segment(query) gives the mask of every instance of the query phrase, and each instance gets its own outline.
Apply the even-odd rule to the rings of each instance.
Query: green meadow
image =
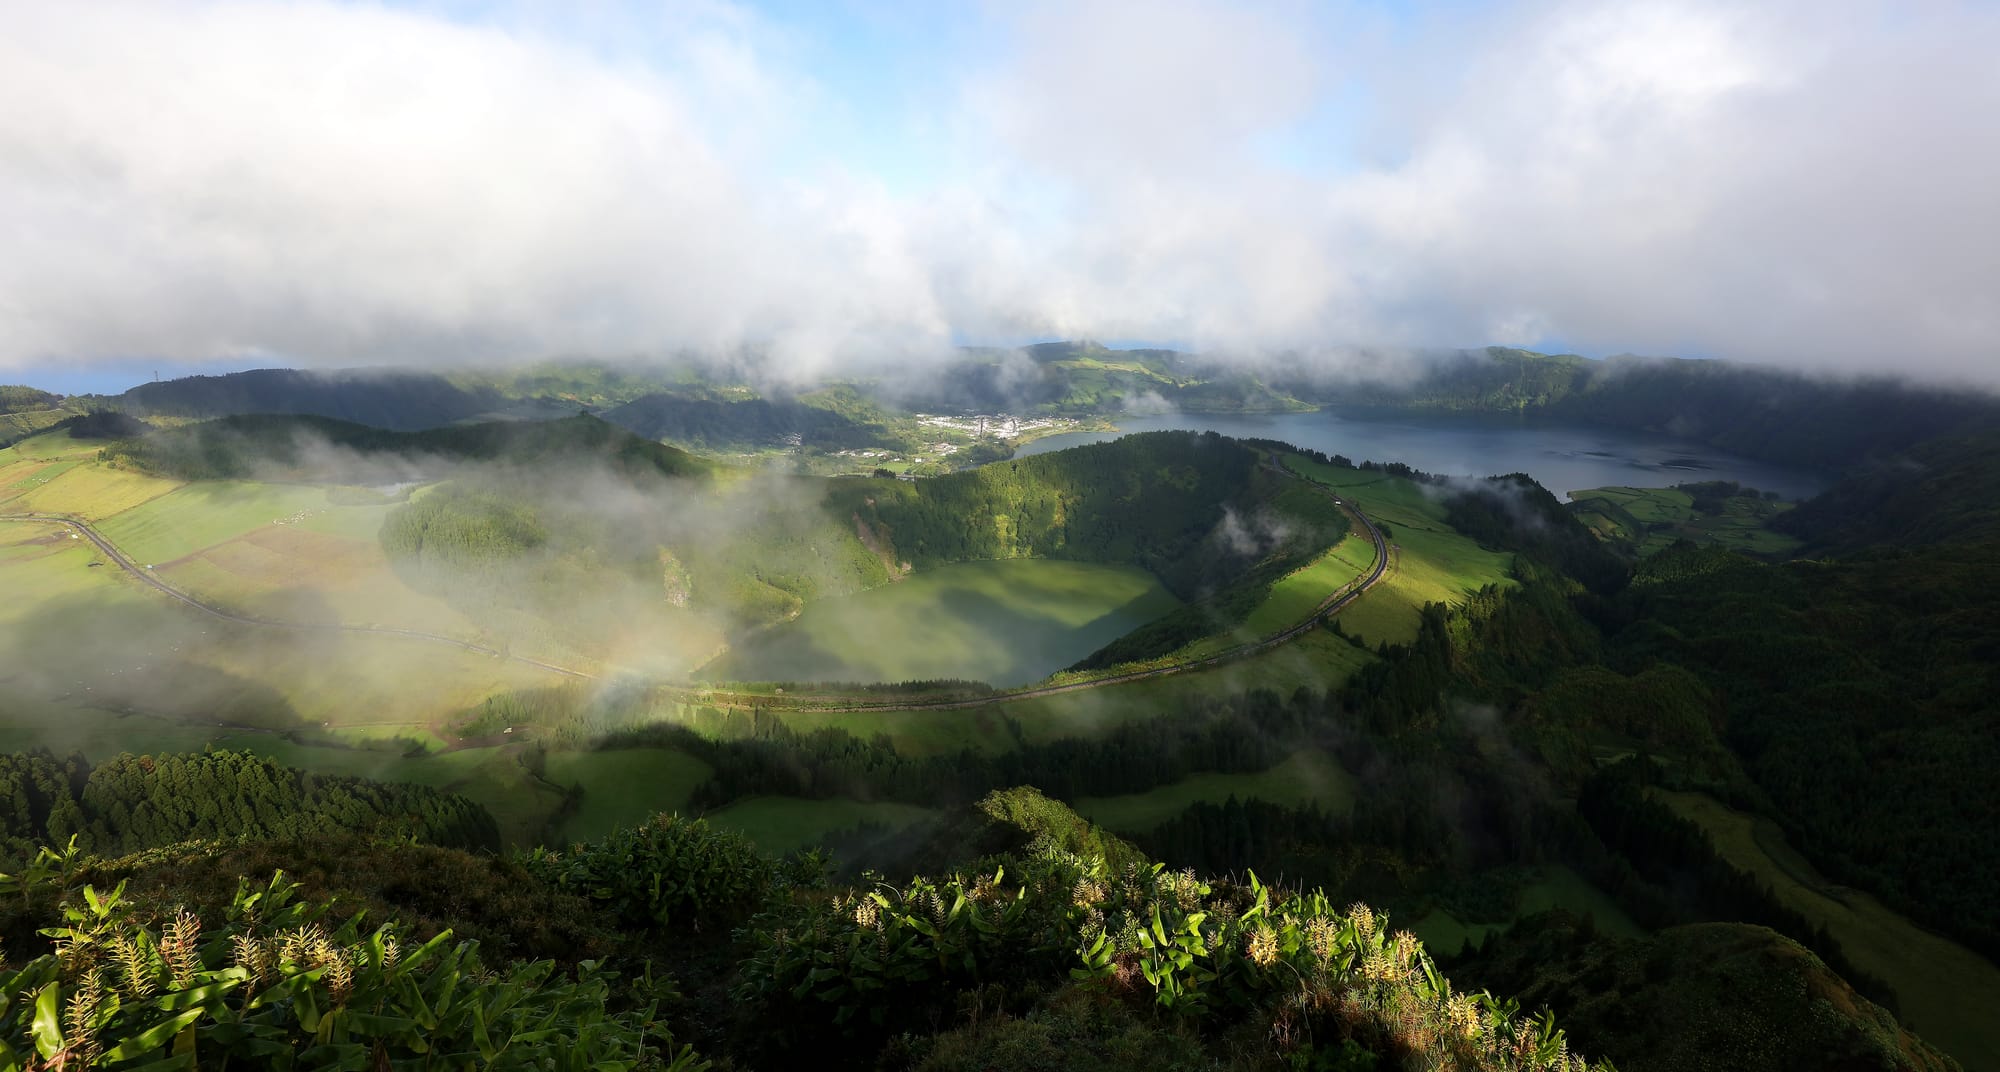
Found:
[[[191,483],[105,520],[96,527],[138,563],[164,564],[267,526],[294,525],[331,508],[326,487],[229,481]]]
[[[1430,602],[1455,603],[1488,585],[1512,586],[1513,554],[1488,550],[1446,525],[1444,506],[1415,482],[1379,472],[1335,467],[1293,455],[1284,460],[1293,471],[1335,490],[1384,528],[1391,551],[1391,569],[1381,581],[1338,615],[1344,632],[1369,642],[1406,643],[1415,638],[1421,607]]]
[[[1223,804],[1232,797],[1240,801],[1257,800],[1288,806],[1316,805],[1327,811],[1345,814],[1353,805],[1353,779],[1331,756],[1318,750],[1301,751],[1268,770],[1242,774],[1200,773],[1146,792],[1112,797],[1080,797],[1071,804],[1081,816],[1119,833],[1146,833],[1197,803]]]
[[[1769,522],[1796,504],[1743,496],[1722,498],[1720,511],[1705,513],[1697,511],[1693,495],[1676,488],[1603,487],[1570,492],[1573,513],[1600,538],[1626,545],[1643,557],[1664,550],[1682,538],[1773,558],[1789,554],[1803,545],[1797,538],[1770,529]]]
[[[637,748],[619,750],[551,753],[544,774],[548,781],[564,787],[582,787],[580,803],[562,825],[563,840],[570,842],[596,839],[616,828],[638,825],[658,813],[685,813],[691,792],[711,775],[706,764],[677,750],[662,748]]]
[[[738,831],[768,853],[784,853],[818,844],[830,835],[871,823],[901,830],[938,814],[933,810],[912,805],[887,802],[862,802],[842,799],[820,800],[766,796],[745,798],[705,816],[715,826]]]
[[[897,582],[856,594],[810,602],[795,619],[751,635],[702,673],[711,680],[818,682],[878,682],[952,678],[984,681],[1004,688],[1039,680],[1180,604],[1154,577],[1138,568],[1046,559],[964,562],[921,571]]]

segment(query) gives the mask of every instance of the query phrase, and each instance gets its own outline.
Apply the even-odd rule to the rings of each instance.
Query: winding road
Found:
[[[687,703],[777,706],[826,713],[955,710],[1064,694],[1210,668],[1265,652],[1299,637],[1351,603],[1386,576],[1390,561],[1389,547],[1378,527],[1351,503],[1339,498],[1330,488],[1286,469],[1272,456],[1266,466],[1293,478],[1303,480],[1327,494],[1342,511],[1367,531],[1374,545],[1373,569],[1331,593],[1305,620],[1277,634],[1241,644],[1202,659],[1060,684],[999,691],[967,699],[828,703],[683,685],[662,685],[661,690]],[[111,561],[145,585],[204,614],[234,623],[296,630],[386,635],[448,645],[472,653],[511,661],[575,679],[594,680],[596,675],[442,634],[384,626],[294,622],[239,613],[206,602],[160,579],[149,568],[139,565],[83,519],[68,514],[0,514],[0,521],[26,521],[67,526],[88,540]]]

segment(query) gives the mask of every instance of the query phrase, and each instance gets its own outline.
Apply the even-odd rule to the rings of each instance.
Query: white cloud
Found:
[[[0,4],[0,366],[136,355],[189,359],[248,353],[301,362],[420,361],[767,345],[784,368],[903,359],[951,339],[1039,334],[1174,338],[1233,353],[1564,340],[1587,351],[1698,352],[1816,369],[1883,369],[2000,385],[2000,148],[1989,128],[2000,107],[2000,12],[1977,4],[1529,2],[1390,25],[1369,12],[1287,2],[1082,0],[993,7],[1000,29],[954,84],[917,87],[928,185],[891,188],[838,146],[815,146],[816,120],[849,107],[801,61],[795,29],[714,1],[641,8],[599,5],[585,28],[531,3],[499,21],[324,3]],[[1311,136],[1341,138],[1317,173],[1269,147]]]

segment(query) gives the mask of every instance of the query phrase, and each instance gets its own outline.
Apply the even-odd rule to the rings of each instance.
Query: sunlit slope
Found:
[[[1343,631],[1368,642],[1406,643],[1415,637],[1421,608],[1428,603],[1454,604],[1487,585],[1510,585],[1514,557],[1511,552],[1491,551],[1447,525],[1442,495],[1414,481],[1383,472],[1326,465],[1291,454],[1284,461],[1292,470],[1349,498],[1381,527],[1391,547],[1391,568],[1386,577],[1338,616]]]
[[[1137,568],[1053,560],[1015,560],[953,564],[917,573],[895,585],[807,605],[796,620],[753,635],[702,672],[710,679],[800,682],[887,681],[966,679],[1008,687],[1034,682],[1180,604],[1153,576]]]

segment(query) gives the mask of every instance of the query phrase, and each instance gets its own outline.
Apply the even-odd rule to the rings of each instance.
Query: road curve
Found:
[[[1374,565],[1368,574],[1332,592],[1305,620],[1273,636],[1247,642],[1199,660],[1061,684],[1010,690],[962,700],[921,700],[842,704],[806,703],[789,704],[782,698],[683,685],[661,685],[659,690],[687,703],[756,704],[822,713],[959,710],[1088,690],[1219,666],[1268,651],[1299,637],[1342,609],[1381,580],[1389,566],[1389,548],[1380,530],[1353,504],[1334,495],[1330,488],[1285,468],[1272,455],[1266,466],[1295,479],[1303,480],[1327,494],[1343,512],[1366,529],[1375,547]],[[472,653],[504,659],[576,679],[595,679],[595,675],[446,635],[392,627],[293,622],[239,613],[205,602],[157,577],[152,571],[137,564],[83,519],[61,514],[0,514],[0,521],[30,521],[65,525],[89,540],[115,564],[147,586],[202,613],[234,623],[310,631],[362,633],[402,637],[448,645]]]
[[[1199,660],[1062,684],[1003,691],[964,700],[833,704],[806,701],[793,705],[778,697],[732,693],[725,689],[706,689],[672,686],[667,689],[689,702],[736,701],[817,713],[844,713],[970,709],[1000,703],[1051,696],[1215,667],[1268,651],[1295,639],[1354,601],[1385,576],[1390,562],[1388,544],[1377,526],[1351,503],[1338,497],[1326,486],[1277,465],[1272,464],[1294,479],[1301,479],[1326,493],[1347,515],[1366,529],[1375,547],[1374,565],[1366,575],[1331,593],[1305,620],[1275,635],[1245,643]]]

